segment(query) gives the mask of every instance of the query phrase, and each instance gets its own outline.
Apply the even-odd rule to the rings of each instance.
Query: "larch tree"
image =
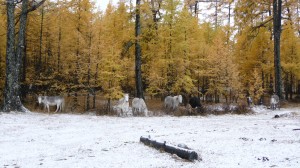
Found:
[[[24,0],[20,1],[0,0],[4,5],[0,6],[1,10],[10,14],[0,13],[0,80],[1,90],[5,85],[4,102],[18,106],[18,110],[23,109],[18,97],[23,83],[27,86],[34,84],[35,93],[40,94],[46,93],[49,95],[67,92],[71,95],[87,94],[86,110],[91,108],[89,95],[93,94],[93,107],[96,107],[96,94],[103,94],[109,101],[118,99],[126,92],[141,98],[146,93],[152,96],[164,96],[168,94],[197,94],[207,100],[214,97],[218,101],[219,97],[231,102],[249,93],[257,102],[267,93],[273,92],[275,79],[276,94],[279,88],[284,88],[286,98],[292,98],[296,90],[300,90],[299,53],[300,8],[298,0],[263,0],[259,1],[243,0],[208,0],[204,2],[196,0],[186,0],[185,7],[182,0],[146,0],[126,1],[122,0],[114,6],[111,2],[105,10],[97,12],[91,0],[73,0],[43,1]],[[275,65],[281,62],[280,72],[283,83],[278,88],[278,77]],[[204,4],[209,5],[210,11],[198,8]],[[70,105],[77,104],[82,105],[78,100],[72,99]],[[14,109],[9,105],[5,105],[6,112]],[[281,60],[276,59],[278,54],[279,48],[281,52]],[[278,21],[281,6],[282,23]],[[42,8],[31,13],[39,5],[43,4]],[[282,38],[278,39],[278,35],[282,29]],[[234,25],[230,18],[235,17]],[[281,28],[277,27],[284,23]]]
[[[252,75],[250,79],[249,80],[249,91],[248,91],[250,96],[253,98],[253,102],[256,104],[260,104],[261,102],[259,101],[262,101],[261,97],[263,94],[264,90],[262,85],[263,83],[259,70],[256,68],[254,68],[254,72],[253,70]]]
[[[209,88],[209,81],[213,74],[209,72],[210,64],[211,61],[209,57],[210,55],[210,47],[214,44],[213,40],[215,37],[216,30],[214,29],[212,24],[208,23],[204,23],[200,25],[200,39],[199,47],[197,53],[197,58],[193,64],[195,64],[197,74],[194,75],[197,76],[197,86],[203,97],[203,100],[210,101],[212,100],[212,96],[207,92]]]
[[[141,43],[143,54],[142,56],[143,60],[143,65],[142,67],[144,80],[147,88],[146,91],[149,95],[154,96],[162,95],[165,91],[164,89],[166,85],[166,81],[165,81],[163,69],[165,64],[164,63],[163,55],[162,46],[159,39],[160,33],[159,29],[161,28],[160,22],[160,18],[161,0],[153,0],[145,2],[141,5],[141,11],[144,15],[141,15],[141,26],[143,29],[141,36]]]
[[[41,9],[31,13],[28,18],[28,29],[26,39],[27,39],[26,48],[27,63],[26,68],[25,85],[34,84],[38,89],[34,91],[39,94],[56,95],[67,91],[67,86],[70,81],[72,69],[70,62],[74,61],[73,56],[74,50],[73,52],[74,45],[69,41],[74,41],[75,34],[73,20],[73,15],[68,8],[72,7],[71,2],[63,0],[56,2],[48,1],[43,4],[43,10]]]
[[[102,19],[102,23],[101,43],[104,47],[101,51],[102,56],[98,63],[100,68],[98,76],[99,78],[99,82],[103,90],[104,97],[108,100],[107,107],[108,112],[111,107],[112,101],[123,97],[123,92],[121,86],[121,81],[125,79],[125,77],[123,74],[122,64],[125,63],[120,59],[124,42],[126,42],[122,40],[122,32],[123,22],[119,22],[118,18],[120,17],[118,13],[116,8],[109,4],[106,9],[106,11]],[[123,31],[125,32],[128,30],[124,29]]]
[[[239,68],[241,75],[244,79],[243,84],[246,94],[249,94],[249,90],[250,84],[249,80],[253,77],[251,73],[256,69],[261,72],[261,79],[263,82],[262,87],[269,90],[273,85],[273,81],[274,77],[272,71],[274,66],[270,64],[273,63],[271,52],[273,54],[272,37],[272,15],[271,11],[272,3],[266,0],[257,2],[247,0],[243,0],[236,3],[235,12],[235,24],[238,28],[238,33],[236,37],[237,42],[235,46],[235,51],[236,61],[239,62]]]
[[[89,54],[90,48],[89,44],[91,41],[90,36],[89,27],[91,27],[92,17],[92,5],[90,1],[91,0],[73,0],[71,4],[72,4],[72,8],[74,9],[73,21],[75,37],[74,52],[74,57],[75,63],[73,71],[74,77],[72,80],[72,84],[73,84],[70,88],[72,92],[74,92],[73,100],[73,104],[71,110],[75,110],[79,107],[78,98],[78,91],[85,89],[89,87],[86,82],[88,72],[89,60]]]
[[[273,50],[272,42],[270,38],[270,33],[267,28],[262,27],[249,32],[245,30],[242,34],[238,35],[237,41],[234,52],[235,56],[235,62],[239,65],[238,68],[240,75],[243,80],[242,82],[245,90],[245,95],[250,94],[250,96],[254,97],[253,92],[250,93],[251,84],[253,84],[253,71],[257,71],[260,75],[255,77],[255,79],[259,77],[262,82],[262,88],[266,91],[273,90],[272,85],[271,76],[273,68],[273,62],[272,58]],[[263,96],[261,95],[255,95],[258,96]]]
[[[177,56],[174,49],[175,42],[174,25],[176,23],[179,11],[180,0],[167,0],[162,3],[162,8],[165,12],[165,13],[162,17],[163,22],[161,27],[159,30],[160,35],[159,37],[161,41],[161,45],[163,46],[163,56],[165,60],[166,66],[165,64],[166,71],[165,69],[167,83],[166,87],[167,94],[170,94],[175,83],[176,75],[176,66],[174,62]]]
[[[176,73],[175,82],[171,92],[176,93],[187,94],[191,94],[198,91],[195,88],[195,84],[196,78],[193,78],[193,74],[196,67],[192,67],[192,63],[195,58],[197,58],[197,53],[196,51],[199,46],[198,38],[200,38],[198,33],[199,29],[198,22],[197,18],[193,17],[189,12],[187,7],[184,7],[182,11],[178,14],[178,18],[174,26],[174,41],[177,41],[174,45],[174,60],[174,65],[176,65]]]
[[[223,95],[226,99],[226,103],[231,98],[233,93],[237,94],[236,97],[238,97],[241,90],[240,84],[239,86],[240,81],[238,77],[239,75],[237,70],[237,66],[234,62],[233,56],[230,51],[230,47],[227,42],[227,32],[225,28],[220,27],[215,30],[216,32],[214,36],[212,45],[209,50],[210,51],[209,56],[209,66],[206,72],[210,74],[209,83],[208,94],[214,95],[215,102],[219,102],[219,97]]]
[[[296,30],[290,21],[287,21],[284,26],[283,33],[282,31],[281,46],[281,54],[282,68],[285,90],[285,98],[286,100],[294,98],[293,97],[293,90],[295,90],[295,84],[297,79],[299,79],[300,73],[300,67],[299,69],[300,63],[300,43],[299,39],[296,35]]]
[[[124,76],[124,78],[121,82],[121,86],[123,91],[127,93],[131,93],[137,96],[136,76],[135,65],[136,65],[135,58],[136,60],[135,54],[135,50],[134,43],[136,39],[135,34],[135,27],[134,16],[130,12],[125,2],[119,2],[116,10],[115,13],[118,16],[115,21],[115,26],[116,36],[117,36],[119,40],[119,44],[118,48],[120,48],[122,52],[119,58],[121,62],[121,68],[120,75]],[[139,39],[140,41],[140,47],[142,48],[141,40],[142,38],[140,35]],[[143,58],[141,54],[141,63]],[[142,72],[142,63],[141,66],[141,74]],[[141,77],[143,80],[142,76]]]

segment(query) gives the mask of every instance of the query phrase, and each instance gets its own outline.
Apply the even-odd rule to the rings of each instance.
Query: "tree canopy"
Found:
[[[123,92],[136,94],[135,69],[135,49],[134,45],[138,42],[141,48],[141,68],[143,89],[146,95],[161,96],[172,94],[200,95],[209,100],[213,98],[216,102],[222,97],[229,101],[251,95],[258,101],[264,93],[271,93],[275,91],[274,57],[273,16],[273,8],[272,1],[265,0],[261,1],[239,0],[210,1],[152,0],[142,0],[139,8],[141,32],[135,37],[135,27],[136,11],[134,1],[120,0],[117,5],[108,4],[106,11],[100,11],[91,0],[58,0],[56,1],[47,1],[36,10],[29,13],[25,41],[25,51],[22,61],[21,84],[26,85],[34,84],[47,89],[38,91],[50,94],[65,93],[71,94],[80,91],[91,93],[91,89],[102,92],[109,99],[121,98]],[[300,42],[299,1],[291,0],[282,2],[282,35],[280,48],[281,52],[281,72],[283,83],[283,90],[287,95],[293,92],[299,92],[300,86]],[[7,65],[5,61],[6,41],[6,6],[0,5],[0,89],[4,90],[5,69]],[[16,10],[15,25],[19,24],[20,11]],[[5,0],[0,0],[1,4],[5,4]],[[213,15],[209,14],[213,10]]]

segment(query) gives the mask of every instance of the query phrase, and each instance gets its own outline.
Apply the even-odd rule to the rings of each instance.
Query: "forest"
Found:
[[[105,11],[101,11],[92,0],[61,0],[45,1],[37,8],[28,12],[25,35],[20,67],[20,96],[22,101],[26,101],[28,95],[67,95],[72,97],[73,107],[78,106],[78,96],[84,96],[86,101],[86,110],[95,107],[95,96],[100,95],[107,100],[114,100],[122,97],[122,93],[128,93],[132,96],[137,96],[137,78],[136,73],[137,51],[140,51],[140,58],[142,91],[145,96],[160,98],[169,95],[196,95],[208,102],[235,102],[248,96],[252,97],[257,105],[264,96],[268,96],[274,93],[277,85],[282,92],[282,99],[289,100],[296,99],[300,92],[300,0],[294,0],[262,0],[184,0],[121,0],[115,5],[109,3]],[[4,99],[7,63],[7,25],[7,0],[0,0],[0,81],[1,105]],[[20,30],[22,11],[22,1],[15,1],[14,21],[16,29],[14,36],[15,40],[21,35]],[[280,9],[279,24],[276,24],[274,4]],[[279,48],[276,47],[276,29],[279,25]],[[36,1],[27,1],[27,8],[35,6]],[[279,60],[275,56],[278,50],[280,55]],[[279,67],[276,72],[276,59]],[[137,27],[137,17],[140,21]],[[276,80],[282,84],[276,85]]]

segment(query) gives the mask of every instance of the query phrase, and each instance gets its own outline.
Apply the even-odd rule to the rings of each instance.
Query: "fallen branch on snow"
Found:
[[[175,154],[181,158],[186,159],[191,161],[199,159],[198,158],[198,154],[194,151],[188,149],[177,147],[178,146],[167,145],[165,141],[164,143],[157,142],[148,138],[142,137],[140,137],[140,142],[144,143],[144,144],[154,148],[158,150],[162,150],[169,153],[174,154]]]

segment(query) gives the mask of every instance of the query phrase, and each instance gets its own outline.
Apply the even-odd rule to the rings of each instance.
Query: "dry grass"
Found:
[[[146,100],[146,104],[148,109],[154,117],[155,116],[160,116],[166,114],[166,110],[164,109],[164,105],[162,101],[160,99],[156,98],[151,98],[153,99],[148,99]]]
[[[149,111],[149,115],[152,116],[172,115],[177,116],[203,115],[213,114],[214,115],[220,115],[230,113],[241,114],[250,113],[249,109],[246,103],[242,102],[233,106],[225,104],[203,104],[202,108],[198,109],[192,109],[189,105],[187,106],[181,105],[177,110],[173,111],[166,110],[164,107],[164,104],[162,100],[158,98],[150,98],[145,100]],[[111,106],[109,110],[108,101],[102,96],[97,94],[95,102],[95,108],[88,111],[86,109],[87,104],[87,100],[86,96],[77,96],[78,103],[75,108],[74,97],[72,96],[65,96],[65,106],[64,113],[80,113],[80,114],[88,112],[92,112],[98,115],[104,115],[115,116],[116,112],[112,110],[112,106],[118,101],[111,101]],[[32,96],[28,96],[24,103],[24,104],[30,111],[44,112],[43,107],[38,105],[36,97]],[[90,106],[92,107],[93,98],[91,95],[90,100]],[[51,112],[55,112],[55,107],[51,107]],[[131,99],[130,102],[131,104]]]

